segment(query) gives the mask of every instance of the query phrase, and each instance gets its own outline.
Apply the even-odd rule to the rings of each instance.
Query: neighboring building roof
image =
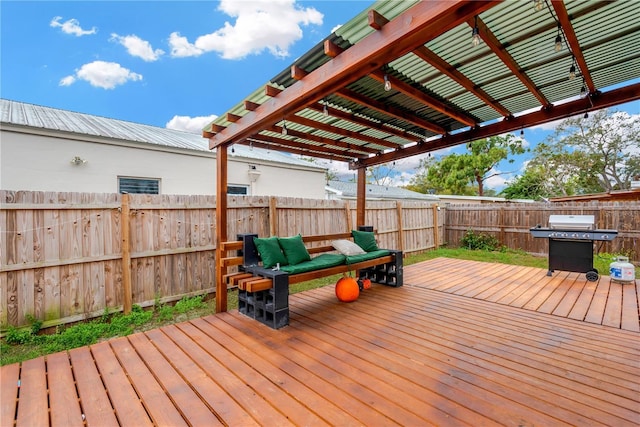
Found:
[[[436,202],[439,201],[438,196],[429,195],[420,193],[397,187],[376,185],[367,183],[366,188],[367,193],[365,198],[370,199],[395,199],[432,201]],[[356,198],[357,194],[357,184],[353,182],[331,181],[327,181],[326,191],[333,193],[344,198]]]
[[[531,199],[507,199],[503,197],[483,196],[474,196],[452,195],[436,195],[443,201],[454,201],[460,203],[470,202],[491,203],[504,203],[508,202],[517,203],[534,203],[535,201]]]
[[[569,202],[578,201],[576,202],[585,201],[623,201],[640,200],[640,188],[634,188],[627,190],[617,190],[605,193],[598,193],[581,195],[562,197],[549,198],[549,202]]]
[[[208,140],[197,134],[86,114],[3,99],[0,99],[0,123],[30,128],[61,132],[149,144],[158,146],[207,152],[211,152],[208,147]],[[316,169],[327,169],[284,153],[239,145],[234,145],[232,155],[243,158],[289,164]]]

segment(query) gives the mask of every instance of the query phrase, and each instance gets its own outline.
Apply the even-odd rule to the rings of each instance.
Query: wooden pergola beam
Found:
[[[375,122],[335,108],[328,106],[327,108],[329,116],[337,118],[356,124],[360,125],[366,128],[374,129],[411,141],[415,140],[416,136],[412,135],[405,131],[393,128],[381,122]],[[318,102],[307,107],[316,111],[323,112],[324,106]],[[397,144],[380,139],[379,144],[391,148],[396,148]]]
[[[295,154],[307,157],[321,158],[332,161],[334,160],[348,162],[354,160],[354,154],[347,151],[330,150],[325,147],[309,145],[291,145],[283,144],[273,145],[260,139],[252,139],[243,141],[242,145],[252,145],[258,148],[270,150],[279,150],[279,147],[286,147],[287,153]]]
[[[468,78],[453,66],[445,61],[433,52],[424,46],[422,46],[413,51],[414,54],[435,68],[441,73],[446,75],[456,82],[466,90],[474,95],[482,101],[505,117],[510,116],[511,112],[474,83]]]
[[[294,115],[287,118],[291,122],[310,127],[314,129],[325,131],[338,135],[362,141],[370,144],[383,145],[384,147],[396,149],[400,148],[400,144],[388,142],[385,144],[379,144],[383,140],[356,132],[350,131],[346,129],[328,124]]]
[[[392,88],[421,103],[468,126],[472,126],[476,125],[476,120],[472,117],[462,112],[454,110],[452,107],[441,101],[428,95],[420,90],[390,75],[387,75],[387,79],[391,82]],[[372,73],[370,76],[382,83],[384,82],[385,73],[379,70]]]
[[[572,25],[567,11],[563,1],[552,0],[552,5],[567,40],[570,49],[580,70],[581,74],[590,93],[595,92],[596,88],[590,73],[589,68],[584,57],[583,53]]]
[[[353,144],[338,140],[335,140],[291,129],[287,129],[287,136],[295,137],[304,139],[328,146],[341,147],[345,149],[352,150],[366,154],[375,154],[379,153],[379,150],[374,148]],[[266,130],[277,133],[282,133],[283,127],[275,126],[275,125]],[[253,135],[252,138],[258,138],[258,135]],[[296,140],[291,142],[300,142]]]
[[[533,81],[522,71],[520,67],[511,55],[504,48],[498,39],[480,18],[476,16],[475,18],[471,18],[467,22],[472,29],[477,24],[480,36],[486,44],[501,61],[508,67],[512,74],[518,78],[525,86],[538,100],[542,106],[550,105],[550,103],[543,93],[538,89]]]
[[[336,95],[361,105],[369,109],[377,111],[388,116],[391,116],[408,123],[437,134],[444,134],[448,131],[438,125],[427,121],[410,113],[409,111],[401,110],[392,106],[386,105],[384,103],[360,94],[350,89],[345,88],[335,91]]]

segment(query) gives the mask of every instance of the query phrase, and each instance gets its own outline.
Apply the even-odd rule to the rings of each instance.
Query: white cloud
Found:
[[[100,87],[106,89],[112,89],[119,85],[125,84],[128,81],[135,81],[142,80],[143,76],[127,69],[117,63],[101,61],[96,61],[83,65],[75,74],[63,78],[60,82],[60,86],[68,86],[72,84],[78,79],[88,81],[93,87]]]
[[[205,52],[189,42],[187,38],[183,36],[181,36],[179,32],[172,32],[169,37],[169,44],[171,47],[171,57],[185,57],[198,56]]]
[[[91,30],[83,30],[80,25],[78,20],[73,18],[61,23],[62,17],[60,16],[56,16],[50,21],[50,26],[55,28],[57,27],[61,28],[62,32],[80,37],[81,36],[86,35],[97,34],[97,28],[93,26]]]
[[[165,127],[169,129],[179,130],[197,134],[201,134],[203,128],[218,117],[217,115],[203,116],[193,117],[185,116],[181,116],[175,115],[170,121],[166,123]]]
[[[59,85],[60,86],[69,86],[75,82],[76,80],[75,76],[71,75],[69,75],[60,80]]]
[[[112,32],[110,40],[118,43],[125,47],[130,55],[140,58],[147,62],[152,62],[158,60],[165,52],[159,48],[154,50],[149,42],[142,39],[135,35],[121,36]]]
[[[497,190],[501,190],[508,185],[508,181],[514,177],[511,175],[504,175],[499,176],[494,176],[487,179],[484,183],[484,189],[489,188]]]
[[[277,57],[281,58],[289,56],[289,49],[294,42],[302,38],[303,33],[301,26],[310,24],[321,25],[323,21],[323,15],[314,8],[302,8],[296,7],[295,0],[257,0],[251,1],[221,0],[219,10],[236,19],[234,23],[226,22],[223,27],[212,33],[200,36],[192,44],[177,32],[171,34],[169,40],[173,57],[197,56],[205,52],[218,52],[223,59],[240,59],[251,54],[257,54],[265,50]]]

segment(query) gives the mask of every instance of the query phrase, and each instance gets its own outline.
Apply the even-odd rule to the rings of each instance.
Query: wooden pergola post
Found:
[[[357,170],[357,191],[356,214],[356,229],[361,226],[365,225],[365,218],[366,196],[366,167],[359,167]]]
[[[223,312],[227,311],[227,287],[224,281],[224,267],[221,260],[226,256],[222,251],[223,243],[227,241],[227,149],[228,145],[221,145],[217,147],[216,162],[217,168],[216,172],[217,176],[216,187],[216,282],[216,312]]]

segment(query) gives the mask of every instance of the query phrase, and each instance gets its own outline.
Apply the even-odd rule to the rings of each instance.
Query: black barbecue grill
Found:
[[[534,238],[547,238],[549,242],[549,263],[547,276],[551,276],[555,270],[571,271],[585,273],[588,281],[597,281],[599,276],[597,271],[593,266],[594,241],[612,241],[618,234],[617,230],[594,229],[594,215],[549,215],[549,228],[544,228],[539,225],[529,230]]]

